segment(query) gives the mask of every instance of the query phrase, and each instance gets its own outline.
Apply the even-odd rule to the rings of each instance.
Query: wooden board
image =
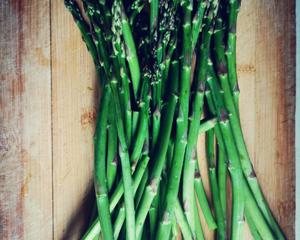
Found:
[[[0,81],[0,217],[0,239],[78,239],[85,227],[90,211],[93,163],[92,139],[96,109],[99,97],[95,94],[97,87],[93,65],[72,18],[65,8],[61,0],[48,1],[28,0],[2,0],[0,4]],[[294,149],[295,69],[295,1],[263,0],[243,0],[238,25],[238,73],[241,91],[241,118],[248,148],[256,170],[257,175],[267,199],[274,213],[289,239],[294,239],[295,194]],[[202,160],[204,155],[199,141],[199,155]],[[212,239],[212,234],[207,231],[207,239]],[[246,229],[245,239],[251,239]]]
[[[51,83],[50,60],[50,6],[49,1],[30,0],[16,1],[2,0],[0,4],[0,82],[0,188],[0,239],[51,239],[53,226],[52,205],[52,168],[51,111]]]

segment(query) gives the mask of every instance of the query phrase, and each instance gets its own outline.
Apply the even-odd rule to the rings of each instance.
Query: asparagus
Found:
[[[236,62],[236,41],[237,17],[240,7],[240,0],[231,0],[233,1],[229,1],[229,8],[228,27],[227,46],[226,55],[227,59],[228,69],[228,76],[232,92],[232,94],[234,97],[235,105],[238,112],[238,107],[239,95],[240,93],[237,79]]]
[[[107,155],[107,180],[108,190],[110,191],[115,181],[117,172],[117,144],[118,146],[117,139],[117,132],[114,123],[114,117],[112,113],[113,112],[110,112],[109,117],[109,124],[107,128]]]
[[[110,86],[112,90],[112,94],[114,98],[115,107],[116,121],[118,136],[120,144],[119,152],[121,163],[123,179],[124,193],[125,208],[126,216],[126,237],[130,239],[135,239],[135,215],[134,200],[132,187],[132,180],[130,166],[130,158],[128,153],[128,149],[125,137],[124,126],[122,120],[120,102],[117,91],[117,81],[111,80]]]
[[[75,22],[81,33],[82,38],[86,45],[88,50],[90,53],[95,65],[98,77],[103,76],[102,71],[97,54],[97,50],[92,38],[90,34],[89,33],[89,28],[82,15],[79,8],[78,4],[73,0],[65,0],[64,3],[65,5],[72,15]],[[103,85],[103,82],[101,77],[100,80],[101,85]]]
[[[133,187],[134,189],[138,189],[142,184],[142,180],[145,174],[146,176],[148,171],[147,164],[150,158],[145,155],[144,155],[141,160],[136,169],[133,176]],[[122,179],[118,184],[115,190],[110,199],[109,210],[111,214],[115,209],[121,198],[124,192],[123,184]],[[99,235],[101,230],[100,222],[97,218],[90,227],[86,233],[83,238],[83,240],[92,239]],[[138,191],[139,190],[134,190],[134,192]]]
[[[177,100],[177,97],[173,94],[170,98],[168,106],[162,120],[162,128],[165,131],[160,131],[159,139],[161,144],[160,146],[156,147],[153,158],[155,163],[150,177],[148,183],[148,185],[145,190],[141,201],[140,206],[138,209],[136,220],[136,238],[142,233],[141,230],[153,199],[157,193],[157,188],[159,184],[160,178],[161,173],[165,162],[165,158],[169,139],[171,133],[171,129]]]
[[[181,230],[182,234],[184,238],[184,239],[191,240],[193,239],[192,233],[189,225],[187,221],[183,211],[180,203],[178,199],[176,199],[175,204],[174,214],[177,222]]]
[[[137,97],[137,94],[140,82],[140,71],[139,62],[133,37],[131,29],[125,12],[123,7],[121,5],[121,11],[122,27],[122,31],[126,49],[126,57],[129,67],[131,73],[131,77],[133,88],[134,96]]]
[[[201,208],[205,219],[209,229],[212,230],[216,229],[217,227],[216,223],[211,211],[206,195],[201,177],[200,172],[196,163],[196,170],[194,180],[195,191]]]
[[[241,127],[239,112],[239,91],[236,68],[236,33],[237,17],[240,7],[240,0],[221,1],[215,0],[152,0],[148,2],[140,0],[127,1],[117,0],[82,0],[87,21],[76,2],[72,0],[65,0],[65,5],[71,13],[94,62],[100,85],[103,91],[97,120],[94,140],[95,162],[94,181],[98,216],[82,239],[146,239],[150,233],[150,239],[174,239],[178,236],[176,221],[185,239],[204,239],[198,212],[197,201],[200,205],[209,228],[216,229],[218,239],[226,239],[227,196],[226,192],[227,168],[231,179],[233,193],[232,206],[231,239],[242,239],[244,216],[247,221],[254,239],[284,239],[284,235],[272,214],[259,185],[248,154]],[[209,180],[212,194],[213,216],[204,190],[196,160],[195,148],[198,135],[206,132],[206,146],[209,171]],[[196,67],[192,69],[192,58],[196,58]],[[117,168],[117,159],[120,159],[121,171]],[[178,189],[182,181],[182,194]],[[178,105],[175,93],[179,95]],[[204,120],[200,119],[204,112]],[[150,221],[146,222],[147,215]]]
[[[243,172],[249,185],[260,208],[264,216],[275,233],[278,239],[283,239],[285,238],[272,213],[265,199],[259,184],[252,164],[250,158],[246,145],[243,134],[234,98],[232,94],[228,77],[228,71],[233,71],[219,62],[217,62],[217,67],[218,75],[221,87],[224,94],[224,103],[227,110],[230,114],[230,120],[232,129],[240,160]],[[225,48],[219,48],[220,53],[215,53],[224,55],[225,53],[221,50]]]
[[[107,84],[102,98],[101,105],[94,138],[95,159],[94,168],[95,166],[94,177],[95,189],[96,195],[96,199],[98,210],[100,225],[104,226],[103,227],[103,237],[106,239],[113,239],[112,226],[110,214],[109,209],[109,204],[107,184],[106,173],[106,168],[105,164],[106,160],[106,136],[107,134],[106,127],[108,115],[108,108],[111,95],[110,87]]]
[[[239,174],[234,178],[238,179],[237,182],[238,187],[240,187],[239,184],[241,184],[241,191],[244,195],[245,203],[245,207],[252,210],[248,213],[252,219],[256,219],[255,223],[258,230],[263,239],[274,239],[272,232],[270,229],[268,224],[261,211],[258,206],[258,204],[255,199],[245,180],[244,176]],[[219,121],[220,123],[220,128],[223,139],[226,139],[225,144],[227,155],[235,158],[233,158],[237,168],[242,165],[237,162],[238,157],[237,146],[233,142],[234,137],[233,132],[229,124],[230,118],[228,120],[228,115],[220,114],[224,112],[224,108],[221,107],[224,106],[223,100],[214,102],[209,90],[206,93],[206,98],[209,104],[208,104],[211,111],[215,110],[220,118],[222,116],[223,121]],[[239,226],[240,226],[238,218],[238,213],[242,211],[240,206],[238,209],[238,206],[242,204],[238,201],[234,201],[238,203],[236,207],[238,211],[236,211],[236,217],[231,218],[235,218],[236,224],[236,228],[238,234],[241,230]],[[209,76],[213,81],[217,81],[213,76]],[[219,91],[215,91],[216,95],[220,95]],[[220,96],[215,99],[222,99],[222,97]],[[229,170],[236,170],[229,167],[228,165]],[[240,197],[235,197],[238,199]]]
[[[198,210],[197,203],[196,194],[194,194],[194,210],[195,226],[195,233],[196,239],[203,240],[205,239],[203,231],[200,220],[200,218]]]

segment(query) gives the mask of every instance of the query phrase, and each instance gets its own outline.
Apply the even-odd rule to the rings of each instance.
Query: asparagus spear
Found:
[[[110,84],[112,91],[112,95],[114,99],[115,106],[116,122],[117,129],[120,146],[119,153],[121,161],[122,173],[123,177],[124,195],[126,218],[126,237],[130,239],[135,239],[135,217],[134,198],[132,186],[132,181],[130,165],[130,158],[128,153],[128,149],[125,136],[124,127],[122,119],[121,109],[119,97],[117,91],[117,81],[112,80]]]
[[[113,239],[113,235],[112,228],[111,218],[109,210],[109,204],[107,184],[106,173],[106,138],[107,133],[106,129],[108,114],[108,110],[109,102],[111,97],[111,93],[110,89],[108,85],[106,85],[104,94],[103,94],[97,122],[96,130],[94,138],[95,159],[94,164],[95,169],[94,172],[94,182],[96,195],[96,199],[98,210],[100,224],[103,228],[103,235],[105,239]]]
[[[241,190],[244,195],[245,205],[246,208],[252,211],[248,213],[252,219],[256,219],[256,226],[259,232],[263,239],[274,239],[273,235],[266,220],[258,206],[258,204],[255,199],[245,180],[244,175],[240,176],[239,172],[236,177],[236,183],[240,189],[239,183],[241,186]],[[225,102],[221,96],[216,99],[220,99],[220,101],[213,102],[212,96],[209,90],[206,93],[206,98],[209,104],[208,104],[211,111],[216,111],[219,118],[225,121],[219,121],[220,127],[221,132],[223,139],[226,139],[225,144],[227,154],[234,160],[234,165],[235,163],[237,168],[239,165],[236,159],[238,159],[237,147],[232,140],[234,139],[233,130],[229,124],[232,116],[228,120],[228,115],[221,114],[224,110],[223,106]],[[239,226],[238,221],[239,211],[242,212],[241,207],[237,207],[242,204],[237,200],[235,207],[237,208],[235,212],[235,216],[236,217],[232,216],[233,221],[235,217],[236,224],[236,233],[239,233],[241,230]],[[213,81],[217,81],[213,76],[209,76],[211,77]],[[216,95],[220,95],[220,92],[216,91],[215,92]],[[229,171],[236,170],[229,167],[228,165]],[[238,194],[238,190],[234,192]],[[235,197],[238,199],[240,197]]]
[[[240,122],[238,113],[233,95],[231,89],[228,77],[228,71],[233,71],[219,62],[217,62],[217,67],[218,75],[221,87],[224,94],[224,104],[227,110],[230,114],[230,121],[235,142],[238,152],[243,172],[249,185],[260,208],[264,216],[275,233],[278,239],[285,239],[285,238],[270,209],[265,199],[259,184],[252,164],[250,158],[246,145],[243,134]],[[216,52],[216,55],[224,55],[225,53],[223,52],[224,48],[220,48],[217,50],[221,52]],[[217,44],[222,44],[221,42]]]
[[[137,212],[136,223],[136,237],[138,238],[142,231],[141,232],[146,217],[153,199],[157,193],[157,188],[159,184],[161,172],[162,172],[165,161],[165,158],[167,150],[168,143],[171,132],[172,125],[177,99],[176,95],[171,95],[168,106],[162,120],[162,127],[163,131],[160,131],[159,138],[161,145],[157,147],[154,153],[153,160],[154,158],[154,164],[152,172],[149,180],[148,185],[145,190],[139,207]]]
[[[200,172],[198,168],[198,164],[196,162],[196,169],[195,173],[194,182],[195,190],[197,197],[199,203],[205,219],[209,229],[212,230],[216,229],[217,227],[216,223],[212,214],[206,195],[201,177]],[[212,131],[214,130],[209,130]]]
[[[149,160],[148,156],[144,155],[141,160],[136,169],[136,170],[133,175],[133,189],[137,189],[140,185],[145,173],[148,172],[147,165]],[[124,192],[123,183],[122,179],[118,184],[115,190],[110,199],[109,210],[111,214],[115,209],[121,198]],[[96,219],[90,227],[82,239],[84,240],[93,239],[100,234],[101,228],[100,223],[98,219]],[[134,190],[135,193],[138,190]],[[116,232],[116,230],[113,231]]]

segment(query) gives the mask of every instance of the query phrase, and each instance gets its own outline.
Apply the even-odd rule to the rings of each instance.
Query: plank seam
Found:
[[[51,208],[52,206],[52,239],[54,240],[54,166],[53,168],[54,164],[53,143],[53,78],[52,80],[53,72],[53,67],[52,60],[53,62],[52,55],[52,5],[51,0],[49,0],[49,27],[50,35],[49,33],[50,49],[50,93],[51,101],[50,99],[51,105],[51,151],[51,179],[52,203]]]

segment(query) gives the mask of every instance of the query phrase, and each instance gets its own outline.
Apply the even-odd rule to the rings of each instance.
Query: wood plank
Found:
[[[295,178],[294,167],[295,163],[294,126],[295,92],[295,4],[294,0],[280,1],[275,0],[269,1],[257,0],[255,1],[243,1],[238,23],[238,72],[241,88],[241,117],[243,129],[245,133],[248,147],[259,181],[272,210],[289,239],[294,239],[295,204],[294,199]],[[247,240],[251,235],[247,234]]]
[[[294,117],[295,111],[295,1],[259,1],[257,4],[257,33],[256,37],[257,49],[255,54],[256,60],[256,109],[258,109],[256,116],[256,127],[257,131],[255,145],[256,150],[254,158],[259,178],[267,198],[275,215],[286,234],[289,239],[294,239],[295,203],[295,146],[294,142],[295,126]]]
[[[52,36],[52,89],[53,97],[52,101],[53,105],[53,149],[54,205],[54,239],[78,239],[85,227],[89,217],[90,199],[89,194],[93,192],[92,181],[93,159],[93,136],[96,104],[98,97],[94,94],[97,94],[95,76],[94,65],[84,44],[81,39],[79,31],[74,23],[70,13],[65,8],[62,0],[55,0],[51,2]]]
[[[0,4],[0,54],[1,58],[0,65],[0,157],[0,233],[1,239],[52,239],[52,165],[51,142],[51,82],[50,59],[50,8],[49,1],[29,0],[20,1],[14,0],[2,0]]]

